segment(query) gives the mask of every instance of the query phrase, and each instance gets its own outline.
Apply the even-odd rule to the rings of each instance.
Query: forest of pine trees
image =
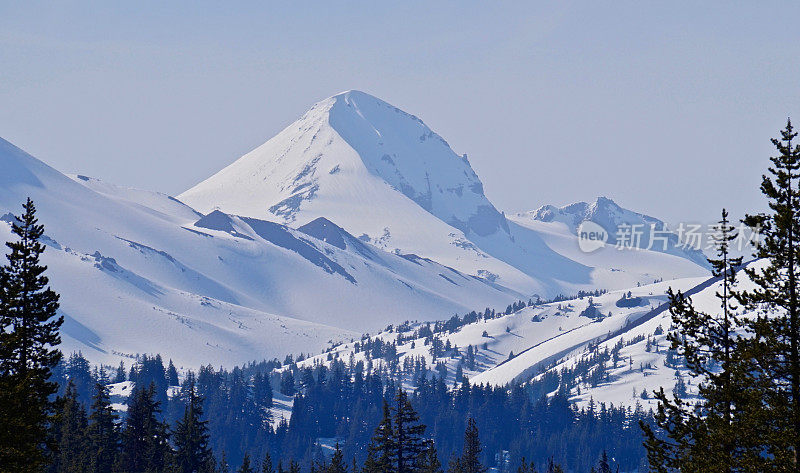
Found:
[[[732,256],[731,244],[737,236],[727,211],[723,209],[714,239],[717,254],[709,260],[720,287],[715,310],[699,310],[688,295],[669,290],[673,326],[669,334],[668,364],[681,362],[699,382],[699,398],[687,399],[685,388],[653,393],[660,403],[656,414],[591,402],[582,410],[569,403],[569,389],[578,378],[593,385],[604,382],[604,364],[618,364],[621,342],[611,350],[600,351],[595,347],[567,372],[551,373],[529,383],[500,388],[472,384],[457,375],[455,386],[448,386],[422,364],[409,361],[401,370],[419,372],[410,391],[396,374],[399,366],[374,368],[330,357],[330,363],[299,369],[292,357],[218,371],[209,366],[180,375],[171,361],[165,366],[162,356],[141,356],[127,373],[123,364],[115,370],[93,368],[79,352],[61,359],[59,329],[64,319],[57,314],[59,297],[50,287],[41,261],[43,226],[36,220],[34,203],[28,200],[11,227],[16,240],[8,243],[7,263],[0,267],[0,472],[45,472],[368,473],[484,473],[493,467],[498,473],[650,471],[661,472],[771,472],[800,471],[800,225],[800,146],[793,144],[797,135],[790,122],[773,143],[777,152],[760,186],[769,203],[769,212],[745,217],[744,222],[760,232],[755,263],[744,265],[741,258]],[[294,399],[290,421],[272,422],[273,383]],[[133,388],[125,411],[113,409],[108,384],[131,380]],[[482,316],[472,313],[418,329],[431,336]],[[392,358],[392,345],[365,338],[362,348]],[[742,272],[752,283],[745,289],[738,286]],[[511,312],[527,305],[521,301],[506,309]],[[322,439],[335,439],[333,449],[323,444]],[[168,395],[168,388],[180,385],[178,391]],[[464,358],[469,364],[471,345]]]

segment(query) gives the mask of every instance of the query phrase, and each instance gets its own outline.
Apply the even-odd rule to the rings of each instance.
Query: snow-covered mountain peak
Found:
[[[534,211],[518,214],[517,218],[534,220],[547,223],[557,222],[565,225],[571,233],[577,235],[578,229],[582,222],[589,221],[596,223],[608,232],[608,243],[612,245],[622,245],[650,249],[683,257],[703,266],[707,266],[706,257],[701,250],[685,246],[676,233],[669,232],[669,227],[659,219],[623,208],[609,198],[601,196],[590,202],[578,202],[560,207],[545,205]]]
[[[574,232],[581,222],[588,220],[611,220],[611,217],[624,214],[626,211],[617,204],[611,199],[603,196],[599,196],[594,200],[590,202],[577,202],[560,207],[549,205],[544,205],[529,213],[530,217],[536,220],[547,222],[551,222],[555,221],[564,223]]]
[[[216,208],[241,215],[277,218],[284,222],[305,223],[319,216],[337,215],[329,209],[335,203],[338,209],[356,209],[365,204],[383,206],[385,211],[396,212],[402,204],[398,202],[404,197],[434,216],[467,234],[490,235],[500,230],[508,234],[507,221],[484,195],[482,183],[465,158],[456,154],[445,141],[418,118],[364,92],[350,90],[333,96],[317,103],[297,121],[273,138],[210,178],[180,196],[203,213]]]

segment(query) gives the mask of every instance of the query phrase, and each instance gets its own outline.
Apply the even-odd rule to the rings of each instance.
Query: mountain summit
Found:
[[[309,111],[273,138],[177,197],[203,214],[217,209],[225,213],[277,221],[297,228],[323,218],[363,241],[389,252],[418,255],[523,294],[549,296],[586,288],[613,287],[651,281],[657,277],[693,275],[699,268],[684,261],[656,262],[646,268],[641,256],[623,261],[601,260],[572,252],[577,246],[574,235],[566,235],[557,246],[549,242],[549,227],[541,229],[524,221],[510,221],[485,197],[483,185],[466,158],[455,153],[446,141],[416,117],[384,101],[360,91],[346,91],[316,103]],[[659,276],[654,276],[651,268],[659,268]]]
[[[352,90],[336,95],[317,103],[299,119],[276,136],[211,177],[182,194],[180,198],[204,213],[216,209],[257,217],[277,218],[286,223],[304,224],[318,217],[331,214],[330,204],[336,203],[340,213],[345,206],[356,219],[374,215],[377,207],[394,213],[399,207],[397,201],[405,198],[465,234],[487,236],[499,231],[508,233],[507,221],[485,196],[482,183],[464,156],[458,156],[443,139],[416,117],[364,92]]]
[[[705,254],[698,248],[693,248],[681,241],[678,234],[670,231],[664,222],[654,217],[623,208],[609,198],[600,196],[591,202],[578,202],[561,207],[556,207],[552,205],[545,205],[534,211],[518,215],[542,222],[559,222],[565,225],[571,233],[577,235],[579,225],[586,221],[591,221],[599,225],[608,232],[609,239],[607,244],[614,245],[624,242],[619,241],[620,232],[627,228],[630,232],[634,229],[640,233],[636,238],[635,242],[630,241],[625,244],[674,255],[690,260],[701,266],[708,267]]]

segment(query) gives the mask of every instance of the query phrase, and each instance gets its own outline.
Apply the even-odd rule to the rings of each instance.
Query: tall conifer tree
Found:
[[[480,455],[482,448],[479,437],[477,426],[474,419],[470,417],[467,424],[464,435],[464,443],[461,457],[460,458],[460,465],[462,473],[485,473],[488,469],[480,462]]]
[[[111,405],[108,390],[104,385],[96,383],[89,419],[88,434],[90,456],[89,469],[92,473],[110,472],[117,459],[119,451],[119,432],[116,423],[117,417]]]
[[[770,459],[762,470],[800,470],[798,459],[800,452],[800,296],[798,292],[800,253],[800,146],[793,144],[797,134],[789,120],[780,138],[771,140],[778,153],[772,157],[768,175],[762,177],[761,191],[768,199],[770,213],[746,216],[745,222],[760,231],[760,238],[756,250],[756,256],[768,260],[764,267],[747,268],[745,271],[756,287],[750,291],[741,291],[739,300],[750,309],[759,311],[759,316],[748,322],[750,352],[754,360],[753,370],[755,374],[752,378],[758,381],[760,413],[753,414],[750,429],[755,432],[756,423],[765,430],[756,432],[763,443],[764,458]]]
[[[392,458],[394,450],[394,433],[391,411],[388,402],[384,398],[382,410],[383,414],[382,419],[375,431],[368,447],[368,454],[363,469],[365,473],[389,473],[394,472]]]
[[[211,462],[212,454],[208,446],[208,440],[207,421],[203,420],[202,399],[195,393],[196,389],[193,382],[188,387],[188,394],[187,404],[184,408],[184,413],[182,419],[178,421],[173,435],[175,447],[174,459],[177,473],[194,473],[201,472]]]
[[[654,394],[660,402],[656,419],[664,435],[657,435],[648,425],[643,424],[651,469],[662,472],[694,470],[712,472],[725,472],[738,471],[760,451],[747,426],[742,424],[749,418],[752,390],[745,387],[750,386],[750,364],[746,354],[745,343],[737,333],[743,326],[736,314],[736,273],[742,262],[742,257],[732,258],[730,244],[738,237],[728,218],[728,212],[724,208],[713,238],[715,243],[717,258],[708,259],[719,285],[716,295],[719,301],[719,310],[712,313],[697,310],[689,296],[669,289],[670,311],[674,328],[667,336],[673,349],[682,355],[691,374],[701,379],[698,390],[702,400],[691,404],[680,397],[680,390],[676,390],[671,398],[661,389]]]
[[[47,267],[39,263],[46,246],[40,241],[45,228],[37,222],[35,205],[29,198],[23,206],[24,212],[12,224],[12,232],[18,239],[5,244],[12,251],[6,256],[8,263],[0,268],[0,464],[9,471],[24,472],[40,470],[45,462],[47,425],[55,409],[50,397],[57,391],[57,383],[50,381],[51,371],[59,362],[62,354],[55,348],[60,342],[59,329],[64,319],[57,314],[59,296],[48,287],[48,278],[44,275]]]
[[[152,383],[149,388],[137,388],[132,395],[132,400],[128,408],[125,428],[123,432],[123,446],[121,460],[122,471],[150,472],[159,472],[168,466],[170,450],[166,425],[159,420],[160,411],[159,402],[155,400],[155,387]]]
[[[58,402],[61,408],[53,425],[53,429],[57,440],[57,448],[50,468],[52,472],[63,473],[84,473],[87,469],[90,454],[87,436],[87,418],[85,409],[78,399],[78,394],[75,385],[70,382],[67,387],[64,396]]]
[[[423,436],[426,427],[420,423],[419,416],[412,406],[407,394],[400,388],[397,392],[395,400],[396,404],[394,416],[393,443],[394,450],[393,459],[396,473],[412,473],[417,471],[420,461],[420,457],[424,451],[425,444]]]

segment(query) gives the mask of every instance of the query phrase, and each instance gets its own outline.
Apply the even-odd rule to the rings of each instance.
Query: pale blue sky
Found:
[[[64,172],[79,172],[117,183],[177,194],[271,137],[319,100],[346,89],[362,89],[420,117],[459,153],[467,153],[491,200],[505,211],[530,209],[545,203],[563,204],[607,194],[621,205],[675,222],[712,220],[724,204],[736,215],[760,207],[758,184],[771,150],[769,140],[793,113],[800,123],[800,7],[789,2],[341,2],[272,2],[185,2],[8,2],[0,0],[0,135]]]

